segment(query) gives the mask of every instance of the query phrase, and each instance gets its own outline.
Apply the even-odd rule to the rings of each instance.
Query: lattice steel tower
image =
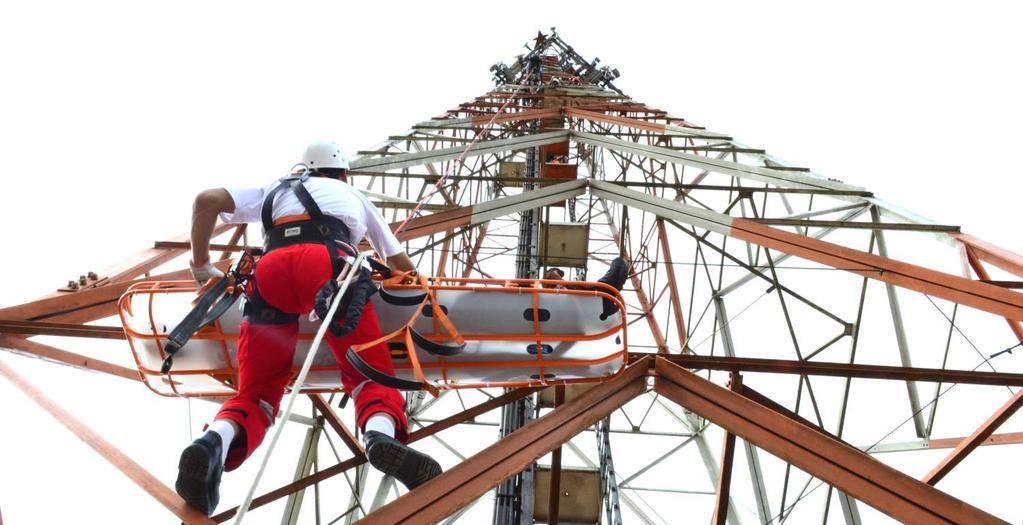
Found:
[[[536,277],[556,266],[572,278],[598,277],[619,254],[632,266],[625,294],[629,309],[628,342],[632,364],[624,373],[594,387],[444,392],[438,399],[408,394],[413,445],[428,448],[446,467],[442,477],[400,498],[392,480],[374,478],[364,464],[347,418],[322,396],[310,396],[309,435],[294,479],[257,502],[288,498],[283,522],[442,523],[684,523],[877,522],[886,516],[912,523],[1001,523],[985,507],[983,479],[971,490],[955,488],[959,500],[933,487],[980,444],[1002,444],[1003,458],[1017,452],[1023,433],[994,433],[1023,402],[1023,374],[1008,372],[997,351],[1023,341],[1023,298],[1017,290],[1023,258],[945,225],[932,223],[874,197],[864,188],[827,178],[626,96],[614,83],[619,72],[580,55],[554,31],[536,36],[528,53],[491,68],[495,88],[356,155],[349,178],[398,224],[444,175],[443,183],[400,236],[421,270],[434,275],[495,278]],[[33,334],[119,339],[118,329],[82,324],[112,315],[117,296],[163,264],[181,268],[184,238],[159,243],[116,273],[84,277],[53,297],[0,310],[0,346],[64,363],[131,378],[131,370],[26,339]],[[927,474],[910,476],[876,459],[882,453],[917,461],[916,449],[950,449],[943,460],[925,459]],[[188,511],[167,486],[146,489],[189,524],[210,522]],[[240,249],[244,227],[220,228],[225,257]],[[301,499],[302,491],[314,485],[330,487],[333,496]],[[226,501],[214,522],[229,521],[236,502]],[[313,465],[317,450],[323,462],[336,458],[334,466]],[[8,365],[0,364],[5,376],[18,378]],[[334,447],[334,435],[348,447]]]

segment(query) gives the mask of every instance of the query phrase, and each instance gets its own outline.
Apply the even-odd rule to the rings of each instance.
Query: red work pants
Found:
[[[214,419],[234,420],[243,430],[231,444],[225,467],[229,471],[235,469],[259,446],[277,414],[284,390],[291,379],[294,353],[298,334],[298,322],[283,324],[255,324],[246,320],[241,323],[238,345],[239,390],[237,395],[225,403]],[[260,295],[266,302],[285,313],[305,315],[312,310],[316,293],[331,276],[332,270],[326,246],[319,244],[299,244],[277,249],[261,258],[256,268],[254,281]],[[357,328],[345,336],[338,338],[328,331],[325,338],[341,368],[341,379],[345,391],[355,402],[357,425],[362,429],[371,414],[383,412],[391,416],[396,422],[398,440],[407,440],[407,421],[405,416],[403,396],[396,390],[368,380],[347,361],[345,354],[350,346],[374,340],[382,335],[372,303],[367,303]],[[393,368],[386,342],[359,352],[365,361],[378,370],[393,375]]]

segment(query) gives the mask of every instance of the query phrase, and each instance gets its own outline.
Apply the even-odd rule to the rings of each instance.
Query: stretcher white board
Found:
[[[434,279],[429,289],[434,298],[411,326],[424,337],[439,344],[455,346],[452,336],[433,313],[434,304],[439,305],[466,343],[455,356],[434,355],[415,344],[415,350],[426,380],[438,389],[471,387],[543,385],[601,381],[622,370],[627,360],[624,306],[616,290],[600,283],[572,283],[570,288],[543,288],[538,281],[508,281],[484,279]],[[144,283],[129,290],[121,299],[119,312],[143,379],[155,393],[172,396],[230,396],[235,392],[237,341],[242,314],[239,307],[231,307],[214,325],[201,330],[174,355],[174,364],[170,374],[160,374],[168,334],[192,307],[196,289],[180,283]],[[426,292],[417,285],[389,285],[372,298],[384,334],[402,328],[416,311]],[[340,370],[331,349],[323,342],[301,391],[316,392],[341,390]],[[299,323],[299,341],[292,361],[296,372],[305,359],[318,324],[301,315]],[[414,381],[414,372],[403,341],[390,342],[396,377]],[[615,305],[614,314],[602,316],[605,299]]]

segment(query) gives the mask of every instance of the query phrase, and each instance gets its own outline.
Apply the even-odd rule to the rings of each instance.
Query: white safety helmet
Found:
[[[346,155],[336,142],[330,141],[318,141],[312,143],[307,147],[302,156],[302,163],[309,169],[329,168],[344,169],[349,169],[349,163]]]

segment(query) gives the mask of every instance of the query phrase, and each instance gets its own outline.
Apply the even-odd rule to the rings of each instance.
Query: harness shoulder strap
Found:
[[[318,205],[305,187],[303,183],[309,176],[306,176],[295,180],[291,183],[290,187],[300,202],[314,220],[322,219],[324,215]]]
[[[308,178],[308,174],[300,177],[290,176],[281,178],[279,184],[271,190],[264,199],[261,210],[261,221],[263,226],[264,232],[269,232],[273,227],[273,206],[276,195],[282,190],[286,188],[292,188],[295,181],[300,181]]]

